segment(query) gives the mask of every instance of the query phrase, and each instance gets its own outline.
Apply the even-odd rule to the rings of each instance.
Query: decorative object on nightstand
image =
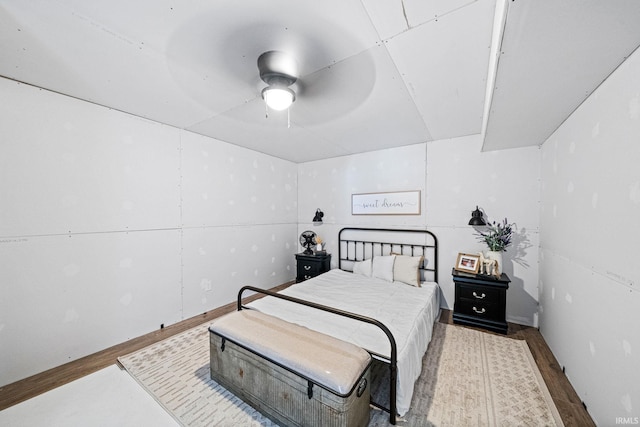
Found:
[[[479,252],[479,268],[477,272],[478,274],[487,275],[491,275],[496,278],[500,278],[500,273],[499,266],[502,261],[502,257],[493,257],[489,258],[485,257],[483,252]]]
[[[296,283],[304,281],[319,275],[330,270],[331,255],[325,252],[322,254],[314,254],[308,255],[304,253],[300,253],[295,255],[297,266],[297,270]]]
[[[496,260],[493,264],[493,271],[489,273],[499,277],[503,270],[502,252],[511,244],[514,224],[509,224],[506,218],[502,222],[497,223],[494,221],[490,224],[486,226],[488,230],[484,232],[480,230],[475,231],[480,241],[482,241],[487,244],[489,250],[482,255],[490,260]]]
[[[299,239],[301,246],[305,248],[304,255],[313,255],[313,248],[316,244],[316,233],[307,229],[306,231],[302,232]]]
[[[459,253],[456,262],[454,269],[463,272],[476,274],[482,266],[481,265],[481,256],[473,254]]]
[[[453,268],[452,273],[455,289],[455,295],[453,317],[454,323],[480,327],[496,332],[506,334],[508,327],[506,320],[506,293],[509,287],[510,279],[506,274],[502,273],[499,278],[460,272]]]

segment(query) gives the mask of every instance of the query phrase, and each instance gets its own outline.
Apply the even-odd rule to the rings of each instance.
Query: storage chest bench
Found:
[[[274,421],[284,426],[366,426],[369,421],[369,368],[372,360],[370,354],[359,347],[332,337],[254,310],[241,310],[223,316],[215,320],[210,327],[210,371],[213,379],[250,405]]]

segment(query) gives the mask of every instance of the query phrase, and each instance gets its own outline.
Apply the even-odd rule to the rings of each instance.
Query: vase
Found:
[[[497,262],[493,266],[491,271],[486,273],[493,276],[499,277],[503,270],[503,259],[501,251],[490,251],[485,251],[484,257],[491,260],[495,260]]]

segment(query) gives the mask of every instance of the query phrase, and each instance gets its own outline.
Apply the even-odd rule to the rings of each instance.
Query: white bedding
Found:
[[[398,373],[397,382],[397,411],[402,417],[409,409],[415,381],[421,373],[422,358],[431,339],[433,324],[438,318],[440,305],[438,284],[431,282],[423,283],[420,288],[397,282],[392,283],[382,280],[335,269],[314,278],[289,287],[280,293],[377,319],[390,330],[396,340]],[[387,336],[376,326],[272,297],[266,297],[247,304],[252,308],[355,344],[371,352],[388,358],[390,354],[390,346]]]

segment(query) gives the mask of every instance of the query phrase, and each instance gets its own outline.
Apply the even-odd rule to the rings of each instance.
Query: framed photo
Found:
[[[477,274],[479,270],[480,256],[476,255],[463,253],[459,253],[457,259],[454,269],[458,271],[470,273]]]
[[[420,215],[421,211],[420,190],[412,191],[372,193],[352,194],[352,215]]]

